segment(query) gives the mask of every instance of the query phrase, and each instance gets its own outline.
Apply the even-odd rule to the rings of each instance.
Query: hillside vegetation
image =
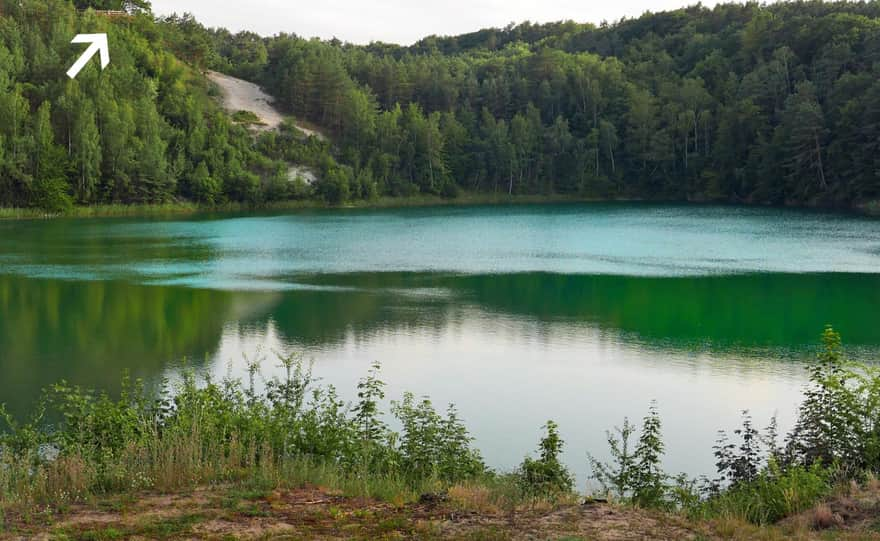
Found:
[[[378,43],[362,46],[283,34],[268,38],[204,27],[190,15],[154,19],[147,2],[71,2],[63,0],[1,0],[0,14],[0,205],[62,210],[72,204],[195,202],[207,204],[312,199],[335,203],[386,196],[457,196],[461,191],[519,195],[712,201],[848,207],[871,204],[880,198],[877,154],[880,137],[880,5],[875,2],[793,2],[770,5],[726,4],[710,9],[698,6],[598,26],[569,22],[538,25],[528,23],[453,37],[429,37],[410,47]],[[258,137],[223,113],[203,72],[210,68],[260,84],[287,113],[319,126],[333,142],[309,138],[290,123]],[[113,62],[103,74],[93,63],[73,82],[63,74],[81,51],[68,43],[75,32],[109,32]],[[288,180],[289,164],[313,167],[321,180],[309,185]],[[85,8],[118,9],[127,4],[137,15],[107,18]]]
[[[0,207],[39,207],[49,211],[65,210],[73,204],[120,203],[163,203],[181,198],[211,204],[226,201],[256,202],[288,196],[287,163],[265,144],[256,141],[247,128],[233,122],[214,97],[215,91],[203,75],[178,59],[166,44],[176,39],[168,34],[175,28],[156,23],[148,12],[142,11],[130,17],[106,17],[92,10],[79,11],[67,0],[1,0],[0,5]],[[108,32],[112,64],[102,73],[94,60],[72,81],[64,74],[85,48],[68,43],[75,34],[99,32]]]
[[[455,193],[459,188],[519,194],[571,194],[596,197],[654,198],[807,205],[852,205],[880,197],[877,156],[880,137],[880,85],[877,74],[880,51],[880,4],[873,2],[786,2],[772,5],[726,4],[710,9],[698,6],[598,26],[570,22],[544,25],[522,24],[455,37],[429,37],[409,48],[377,43],[363,47],[283,35],[265,40],[248,33],[210,32],[213,55],[204,61],[263,84],[289,111],[323,125],[336,134],[342,159],[353,168],[352,196],[364,196],[364,182],[377,181],[380,193]]]

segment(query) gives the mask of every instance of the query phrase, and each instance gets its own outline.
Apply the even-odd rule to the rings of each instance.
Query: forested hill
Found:
[[[800,2],[693,7],[597,26],[570,22],[489,29],[457,37],[429,37],[410,47],[378,43],[360,46],[283,34],[269,38],[203,27],[190,16],[154,20],[146,2],[76,2],[77,6],[113,9],[127,3],[139,15],[112,19],[60,0],[0,0],[0,205],[50,205],[57,199],[79,203],[161,201],[178,198],[209,202],[317,198],[335,202],[386,195],[436,194],[454,198],[461,190],[519,194],[562,194],[577,197],[702,200],[775,204],[850,206],[880,200],[880,3]],[[219,110],[201,71],[215,69],[259,83],[291,114],[319,125],[334,143],[302,139],[290,127],[255,137]],[[67,44],[74,33],[109,30],[114,61],[103,74],[92,65],[73,83],[63,75],[80,51]],[[289,162],[311,165],[321,178],[311,187],[289,182],[284,173]]]
[[[728,4],[710,9],[695,7],[599,26],[570,23],[514,26],[456,37],[430,37],[409,48],[377,43],[362,48],[334,42],[307,41],[287,34],[264,40],[250,34],[213,33],[222,68],[261,82],[293,112],[323,124],[337,134],[345,160],[391,193],[452,192],[459,188],[520,193],[565,193],[595,196],[734,201],[772,204],[847,205],[876,199],[880,193],[878,146],[880,139],[880,3],[788,2],[768,6]]]
[[[155,22],[147,2],[72,2],[65,0],[0,0],[0,207],[39,207],[52,211],[64,210],[72,204],[119,203],[159,203],[181,198],[209,203],[231,200],[257,202],[270,198],[290,197],[294,190],[287,179],[287,165],[275,143],[278,137],[256,142],[245,127],[233,123],[211,95],[212,90],[203,75],[175,56],[170,44],[185,42],[175,27]],[[103,73],[95,59],[72,81],[65,74],[86,47],[69,43],[75,34],[108,32],[111,62]],[[109,10],[129,9],[131,16],[80,10],[94,5]]]

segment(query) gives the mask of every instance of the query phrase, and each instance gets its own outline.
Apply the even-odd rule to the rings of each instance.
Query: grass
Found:
[[[0,208],[0,220],[27,219],[117,217],[143,217],[185,215],[216,212],[257,212],[305,209],[341,209],[396,208],[438,206],[460,206],[592,202],[604,201],[603,199],[563,195],[516,195],[464,192],[455,198],[447,198],[429,195],[421,195],[402,197],[383,196],[372,200],[357,200],[338,205],[332,205],[323,201],[310,199],[273,202],[255,205],[244,203],[230,203],[209,206],[185,201],[157,204],[106,204],[74,207],[68,212],[61,214],[49,214],[38,209],[26,208]]]
[[[287,378],[270,380],[263,395],[235,380],[197,383],[194,375],[186,375],[183,383],[158,403],[141,384],[124,383],[120,400],[62,384],[49,388],[40,402],[49,408],[49,417],[65,419],[61,425],[43,425],[43,416],[22,425],[7,415],[2,415],[12,432],[0,433],[0,509],[20,513],[39,508],[64,509],[110,495],[132,495],[148,490],[174,494],[206,485],[229,484],[249,491],[255,499],[272,490],[321,485],[347,497],[369,499],[401,506],[417,501],[421,494],[439,492],[461,480],[475,481],[486,477],[498,490],[496,501],[517,496],[514,483],[487,470],[469,443],[468,433],[452,413],[442,418],[428,401],[416,403],[405,397],[392,411],[409,424],[400,434],[392,433],[381,423],[376,405],[384,384],[377,379],[378,366],[361,382],[362,398],[354,410],[337,398],[333,389],[312,385],[311,371],[292,358],[281,361],[288,370]],[[38,449],[47,444],[59,447],[60,457],[46,460]],[[261,511],[252,506],[247,511],[255,515]]]
[[[249,125],[265,125],[256,114],[251,111],[240,110],[236,112],[232,115],[233,122]]]
[[[44,219],[64,217],[77,218],[145,216],[155,216],[179,214],[190,214],[206,210],[195,203],[187,202],[173,202],[175,203],[126,205],[120,204],[109,204],[85,206],[76,206],[62,214],[48,214],[43,210],[28,208],[0,208],[0,220],[7,219]]]
[[[104,526],[80,528],[75,526],[71,526],[54,529],[53,534],[53,539],[76,541],[111,541],[137,537],[160,540],[178,539],[192,535],[194,526],[204,522],[207,517],[199,514],[186,514],[178,516],[166,516],[158,519],[144,520],[132,525]]]
[[[153,539],[266,539],[274,538],[320,539],[508,539],[520,532],[543,530],[545,539],[595,539],[595,535],[585,535],[582,530],[600,531],[596,519],[603,511],[583,508],[575,502],[557,503],[552,507],[530,508],[510,512],[465,510],[446,503],[425,505],[415,502],[399,505],[369,499],[345,497],[325,488],[310,487],[265,491],[252,491],[237,484],[204,487],[192,493],[184,492],[169,496],[152,493],[142,493],[133,505],[120,512],[111,510],[118,507],[105,501],[94,504],[81,504],[61,513],[24,523],[19,521],[6,538],[0,530],[0,540],[30,538],[41,532],[51,532],[52,538],[69,540],[146,538]],[[660,523],[650,525],[657,532],[669,531]],[[568,513],[561,519],[554,516],[555,511]],[[638,512],[630,509],[617,508],[620,513]]]
[[[0,220],[69,218],[122,217],[163,217],[192,215],[206,213],[234,213],[265,212],[308,209],[341,209],[402,208],[444,206],[454,207],[461,206],[580,203],[621,202],[643,202],[649,200],[634,198],[606,198],[559,194],[537,195],[509,195],[503,192],[493,193],[463,191],[457,197],[451,198],[434,195],[418,195],[397,197],[383,196],[369,200],[355,200],[333,205],[317,199],[288,200],[256,204],[234,202],[215,205],[207,205],[186,201],[181,201],[157,204],[104,204],[74,207],[63,214],[49,214],[38,209],[0,207]],[[870,216],[880,216],[880,200],[858,204],[851,210]]]
[[[876,482],[841,491],[829,502],[775,525],[758,526],[735,516],[719,516],[707,519],[689,519],[679,514],[643,510],[627,505],[608,504],[582,505],[576,498],[526,501],[511,497],[510,487],[497,479],[480,479],[448,487],[448,498],[439,503],[423,504],[411,489],[397,501],[365,497],[363,489],[342,483],[353,492],[309,483],[308,479],[333,482],[345,475],[331,475],[330,468],[302,465],[284,470],[276,479],[260,478],[259,473],[232,482],[162,491],[137,491],[93,497],[64,509],[52,509],[25,515],[11,508],[6,529],[0,528],[0,541],[34,537],[41,532],[51,532],[51,538],[61,540],[170,539],[262,539],[281,538],[304,539],[436,539],[487,540],[535,537],[555,540],[606,539],[679,539],[765,541],[880,540],[880,533],[874,529],[880,492]],[[858,505],[864,514],[864,527],[817,529],[815,521],[840,512],[840,507]]]

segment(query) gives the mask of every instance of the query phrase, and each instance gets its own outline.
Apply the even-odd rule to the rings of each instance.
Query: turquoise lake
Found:
[[[880,357],[880,221],[852,215],[762,208],[628,204],[574,204],[374,210],[307,211],[265,215],[207,215],[181,219],[32,220],[0,222],[0,400],[19,416],[28,413],[42,387],[61,379],[114,392],[125,370],[156,386],[164,378],[174,379],[184,364],[215,376],[244,374],[245,358],[261,358],[264,377],[279,373],[275,353],[300,352],[313,361],[315,374],[353,400],[357,381],[375,360],[381,362],[390,400],[408,390],[430,396],[438,405],[455,402],[490,465],[509,470],[534,448],[547,419],[558,421],[567,444],[565,458],[583,486],[589,474],[586,453],[606,457],[605,431],[629,417],[638,421],[656,399],[664,423],[668,471],[713,474],[712,446],[718,429],[736,429],[742,409],[748,409],[761,427],[776,413],[783,428],[790,427],[823,326],[830,323],[841,332],[850,357],[870,361]]]

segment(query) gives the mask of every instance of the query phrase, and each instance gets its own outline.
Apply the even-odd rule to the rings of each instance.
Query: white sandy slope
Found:
[[[270,130],[278,128],[285,118],[273,105],[274,101],[272,97],[267,94],[257,85],[247,81],[216,72],[210,71],[208,75],[209,79],[219,86],[223,94],[224,108],[233,113],[239,111],[249,111],[256,115],[262,124],[256,128]],[[296,125],[299,130],[308,136],[314,136],[323,139],[323,135],[315,131]]]
[[[219,86],[223,94],[223,100],[224,106],[229,112],[248,111],[256,115],[262,124],[254,126],[258,130],[273,130],[278,128],[285,118],[273,105],[274,100],[257,85],[247,81],[216,72],[210,71],[208,75],[209,79]],[[290,168],[288,175],[291,181],[299,177],[309,185],[317,180],[317,175],[308,167],[295,165]],[[313,130],[308,129],[296,124],[297,128],[307,136],[314,136],[324,140],[323,135]]]

